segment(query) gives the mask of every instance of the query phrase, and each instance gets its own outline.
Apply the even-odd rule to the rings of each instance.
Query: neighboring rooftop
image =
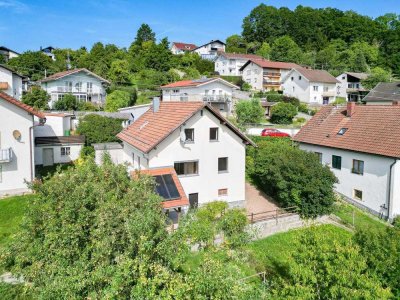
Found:
[[[198,47],[194,44],[186,43],[176,42],[171,43],[176,46],[175,47],[181,50],[186,51],[190,51]]]
[[[296,72],[297,71],[305,77],[310,82],[333,83],[339,83],[339,82],[335,77],[325,70],[318,70],[302,68],[301,67],[299,68],[295,68]],[[288,78],[290,75],[289,73]]]
[[[385,83],[381,82],[376,86],[364,97],[362,101],[369,102],[367,101],[387,102],[400,101],[400,82],[395,82]]]
[[[19,53],[13,50],[3,46],[0,46],[0,51],[3,51],[12,52],[18,55],[21,55]]]
[[[146,112],[132,124],[118,134],[117,137],[141,151],[141,152],[148,153],[183,124],[199,111],[203,109],[207,109],[224,124],[240,137],[245,143],[254,145],[255,144],[228,121],[219,113],[203,102],[172,102],[161,102],[159,109],[156,113],[151,109]]]
[[[38,111],[32,107],[26,104],[25,104],[18,100],[14,98],[3,92],[0,92],[0,99],[2,99],[22,109],[31,114],[43,119],[45,118],[45,115],[41,112]]]
[[[13,69],[8,66],[4,65],[5,64],[0,64],[0,68],[2,68],[9,71],[18,76],[22,78],[23,78],[27,77],[18,73]]]
[[[92,144],[95,150],[108,150],[123,149],[123,147],[120,143],[114,142],[110,142],[108,143],[96,143]]]
[[[310,144],[367,153],[391,157],[400,158],[400,106],[396,105],[355,105],[355,103],[349,103],[348,105],[354,105],[351,110],[345,107],[325,106],[305,125],[301,129],[294,138],[294,141]],[[337,133],[342,129],[347,129],[343,135]],[[351,117],[347,117],[347,111],[352,111]]]
[[[349,72],[344,73],[347,74],[360,80],[362,80],[367,79],[370,74],[366,73],[363,73]]]
[[[211,41],[202,45],[197,47],[198,48],[192,49],[195,50],[202,47],[215,42],[222,43],[220,44],[226,45],[225,43],[220,40],[211,40]]]
[[[58,136],[40,137],[36,137],[35,140],[35,145],[54,145],[75,144],[84,144],[85,142],[85,136],[79,135],[73,135],[69,136]]]
[[[300,68],[300,66],[294,63],[286,62],[282,62],[272,61],[264,59],[251,59],[243,65],[240,70],[241,71],[243,71],[246,66],[251,63],[253,63],[261,67],[262,68],[281,69],[285,69]]]
[[[236,89],[240,89],[239,87],[223,79],[218,77],[213,77],[215,78],[205,78],[193,80],[185,80],[179,81],[165,85],[161,86],[161,88],[168,88],[183,87],[181,88],[188,87],[195,87],[210,83],[216,81],[218,81],[227,85],[231,86],[231,87]]]
[[[57,80],[69,75],[75,74],[80,72],[84,72],[93,76],[97,78],[101,81],[106,83],[110,83],[109,81],[84,68],[79,68],[77,69],[73,69],[61,72],[56,73],[49,76],[39,81],[40,82],[47,82]]]

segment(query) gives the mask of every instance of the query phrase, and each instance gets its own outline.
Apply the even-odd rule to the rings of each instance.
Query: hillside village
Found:
[[[283,10],[261,4],[244,19],[242,34],[208,41],[172,41],[156,35],[148,24],[141,24],[129,49],[98,42],[90,49],[66,49],[49,46],[18,53],[6,45],[0,46],[0,211],[0,258],[0,293],[11,299],[115,298],[152,299],[396,299],[400,296],[399,272],[400,252],[400,66],[396,63],[393,34],[400,31],[400,16],[386,15],[375,19],[337,10],[343,20],[357,19],[370,27],[356,24],[360,40],[326,34],[324,41],[310,39],[303,43],[298,32],[264,32],[260,23],[270,24]],[[304,16],[304,7],[300,6],[287,15],[288,22]],[[332,10],[306,8],[309,14],[331,16]]]

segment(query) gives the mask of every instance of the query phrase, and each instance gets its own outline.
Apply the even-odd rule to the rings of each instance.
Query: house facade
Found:
[[[326,106],[321,109],[300,131],[293,139],[298,142],[301,149],[316,153],[322,163],[329,166],[339,180],[334,189],[348,201],[379,216],[391,219],[400,214],[400,125],[397,121],[400,116],[400,106],[375,106],[355,105],[355,102],[348,102],[347,107]],[[391,128],[390,132],[386,128]]]
[[[251,54],[241,54],[231,53],[219,52],[214,64],[215,71],[218,75],[229,76],[240,76],[243,74],[240,70],[247,61],[251,59],[262,59],[262,57],[257,55]]]
[[[245,149],[248,144],[254,145],[250,140],[231,124],[221,115],[204,102],[160,102],[154,101],[152,108],[144,114],[135,122],[118,134],[118,138],[122,141],[122,149],[118,150],[111,146],[113,152],[112,156],[120,157],[118,161],[124,161],[129,163],[129,170],[152,170],[162,168],[173,168],[175,171],[186,196],[193,207],[217,200],[227,201],[230,206],[243,206],[245,199]],[[98,151],[96,151],[96,159],[98,159]]]
[[[292,63],[280,62],[276,62],[263,59],[253,59],[248,61],[238,70],[241,72],[243,81],[244,81],[251,85],[253,90],[262,91],[277,91],[282,90],[282,86],[281,81],[288,73],[293,68],[300,67],[296,64]]]
[[[198,47],[194,44],[185,43],[177,42],[173,42],[170,49],[173,54],[175,55],[184,54],[185,52],[189,52],[197,48]]]
[[[0,46],[0,56],[1,54],[4,58],[5,62],[7,62],[11,59],[19,56],[19,53],[8,48],[3,46]]]
[[[3,92],[16,99],[19,100],[21,99],[24,88],[23,81],[23,76],[17,73],[11,69],[3,65],[0,65],[0,91]]]
[[[365,96],[369,91],[363,87],[361,81],[368,78],[369,74],[365,73],[346,72],[336,77],[339,82],[337,88],[337,96],[345,98],[348,101],[360,102]]]
[[[55,47],[49,46],[45,48],[40,47],[40,51],[44,54],[49,57],[54,61],[56,60],[55,58],[55,54],[52,52],[56,49],[54,48]]]
[[[202,59],[212,60],[212,61],[216,59],[218,54],[218,52],[225,52],[225,43],[219,40],[212,40],[210,42],[196,48],[191,51],[200,55]]]
[[[75,69],[57,73],[56,73],[41,80],[40,83],[41,87],[51,95],[51,99],[49,103],[49,107],[54,107],[54,103],[62,98],[69,93],[75,96],[78,101],[91,102],[97,105],[103,105],[106,97],[106,87],[111,83],[103,78],[86,69]]]
[[[283,93],[286,95],[298,98],[302,102],[311,104],[324,105],[334,102],[336,100],[338,80],[326,71],[324,70],[314,70],[302,68],[294,68],[283,79],[282,83],[283,89]]]
[[[400,102],[400,81],[395,82],[383,82],[379,83],[363,98],[363,102],[367,105],[392,105],[393,102]]]
[[[42,126],[45,119],[45,115],[22,103],[16,99],[0,91],[0,196],[8,194],[13,194],[28,191],[26,183],[32,181],[35,175],[34,154],[34,139],[33,130],[34,126]],[[35,122],[34,117],[38,118],[39,122]]]
[[[184,102],[191,101],[203,101],[210,104],[215,109],[226,115],[231,114],[233,107],[233,100],[232,96],[234,90],[239,90],[238,86],[232,84],[227,81],[220,78],[205,78],[197,80],[187,80],[175,82],[167,85],[161,86],[162,94],[162,101],[168,102],[169,101],[180,101]]]

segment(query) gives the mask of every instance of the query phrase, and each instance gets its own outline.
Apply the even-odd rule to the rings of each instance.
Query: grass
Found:
[[[335,204],[333,214],[340,218],[343,223],[348,226],[353,227],[357,230],[360,229],[364,229],[368,228],[370,230],[383,230],[387,227],[387,223],[368,213],[354,206],[349,204],[342,201],[340,201]],[[354,216],[354,225],[353,222],[353,214]]]
[[[39,178],[43,178],[49,175],[52,176],[57,170],[59,166],[61,168],[61,170],[65,170],[70,167],[73,166],[73,163],[64,163],[62,164],[55,164],[51,166],[40,166],[36,167],[36,173]]]

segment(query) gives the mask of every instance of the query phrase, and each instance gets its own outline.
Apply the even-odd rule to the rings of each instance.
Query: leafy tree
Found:
[[[94,114],[88,114],[81,119],[77,128],[78,134],[84,135],[86,138],[86,144],[90,145],[93,143],[116,142],[119,140],[115,137],[122,129],[122,120],[101,116]]]
[[[43,52],[39,51],[35,52],[31,51],[28,51],[23,53],[17,57],[11,59],[6,63],[14,69],[19,73],[23,75],[28,76],[31,80],[35,81],[44,78],[46,74],[49,75],[55,72],[53,62],[50,57],[46,56]]]
[[[244,124],[257,123],[261,121],[264,115],[264,111],[258,99],[253,99],[249,100],[242,100],[237,103],[236,102],[235,108],[236,118],[238,123],[242,125]]]
[[[271,59],[277,61],[292,62],[296,62],[300,63],[302,59],[302,52],[300,48],[295,42],[293,39],[288,36],[281,36],[283,37],[278,38],[273,42],[271,50]]]
[[[247,82],[243,81],[241,85],[241,90],[244,91],[250,91],[252,88],[251,84]]]
[[[387,71],[382,68],[378,67],[375,68],[371,70],[371,74],[366,79],[362,80],[362,85],[367,89],[373,89],[378,83],[383,82],[390,82],[391,78],[391,74]]]
[[[120,108],[126,107],[131,105],[130,104],[131,96],[129,92],[125,91],[118,90],[114,90],[113,92],[107,95],[106,100],[105,107],[105,111],[111,112],[115,112]]]
[[[33,86],[29,92],[23,94],[21,100],[24,103],[33,107],[37,109],[48,109],[48,103],[50,99],[50,95],[44,90],[43,90],[39,87]]]
[[[148,24],[143,23],[138,30],[137,33],[134,44],[140,46],[141,46],[143,42],[145,42],[152,41],[154,44],[156,40],[155,38],[155,34],[152,30]]]
[[[272,51],[271,47],[267,42],[263,42],[261,46],[256,52],[256,54],[263,57],[264,58],[269,59],[271,55],[271,51]]]
[[[246,53],[246,49],[247,47],[246,42],[242,36],[236,34],[229,36],[226,40],[226,52],[231,53]]]
[[[123,60],[117,59],[112,62],[111,65],[109,72],[108,77],[112,82],[122,84],[129,84],[130,79],[129,64],[127,60]]]
[[[57,110],[66,110],[64,111],[73,110],[77,110],[78,108],[78,102],[75,96],[71,94],[67,93],[68,94],[65,94],[63,98],[55,102],[54,107]]]
[[[349,239],[344,239],[338,236],[333,244],[327,237],[325,231],[317,227],[313,227],[300,236],[297,240],[293,241],[293,250],[287,270],[284,276],[281,280],[277,280],[277,285],[274,289],[273,294],[273,298],[288,299],[388,299],[392,296],[389,289],[384,289],[378,280],[374,277],[370,275],[364,256],[360,253],[359,248]]]
[[[293,147],[289,139],[277,138],[259,138],[257,143],[258,147],[248,149],[248,163],[246,166],[248,174],[263,191],[274,198],[282,207],[289,207],[296,206],[300,209],[300,214],[305,217],[314,217],[328,213],[332,210],[332,206],[335,201],[335,196],[333,191],[333,187],[337,180],[329,167],[321,164],[315,154],[301,150],[297,147]]]
[[[370,271],[374,272],[382,283],[383,286],[391,289],[395,299],[400,298],[400,271],[398,267],[400,263],[400,229],[395,227],[393,228],[388,227],[386,231],[368,230],[362,230],[357,232],[354,239],[361,249],[361,254],[366,261]]]
[[[293,119],[297,114],[297,107],[289,103],[278,103],[272,107],[270,120],[272,123],[279,124],[291,124],[293,120]]]

